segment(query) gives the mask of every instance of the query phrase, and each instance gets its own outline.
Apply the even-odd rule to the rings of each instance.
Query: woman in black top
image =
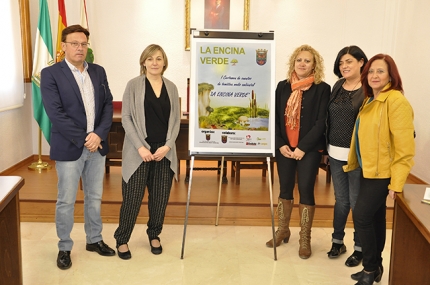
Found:
[[[123,259],[131,259],[131,254],[127,244],[129,240],[138,216],[145,189],[148,188],[148,212],[149,216],[147,232],[152,254],[160,254],[162,250],[159,235],[162,230],[164,218],[172,184],[172,180],[177,172],[178,164],[175,142],[179,132],[180,120],[180,110],[178,93],[176,85],[163,76],[168,64],[167,57],[163,49],[157,45],[149,45],[142,53],[140,59],[141,75],[129,81],[123,96],[122,119],[125,135],[123,150],[122,177],[122,188],[123,200],[120,212],[119,225],[114,235],[117,242],[118,256]]]
[[[361,72],[368,60],[363,51],[358,46],[348,46],[339,51],[334,64],[334,73],[340,78],[336,83],[333,88],[328,107],[327,130],[326,134],[327,142],[327,148],[335,196],[332,242],[332,246],[328,254],[329,259],[336,258],[347,251],[343,241],[345,234],[345,226],[350,209],[354,209],[360,187],[360,167],[350,172],[344,172],[342,167],[346,165],[350,148],[352,134],[357,115],[364,99],[364,92],[361,86],[360,78]],[[346,260],[345,265],[351,267],[359,265],[363,257],[360,243],[355,232],[354,235],[354,253]]]
[[[301,230],[300,239],[299,256],[304,259],[309,258],[311,254],[310,236],[315,207],[314,186],[321,159],[321,153],[325,148],[325,141],[324,137],[327,108],[330,92],[330,86],[323,81],[324,76],[323,69],[323,60],[319,53],[309,45],[304,45],[297,48],[291,56],[289,62],[289,69],[286,80],[279,82],[276,90],[275,139],[276,158],[280,185],[280,192],[278,206],[279,225],[276,235],[276,247],[283,242],[288,242],[290,236],[289,223],[293,206],[293,192],[296,180],[296,171],[300,197],[299,208]],[[273,247],[275,243],[271,240],[266,243],[267,247]]]

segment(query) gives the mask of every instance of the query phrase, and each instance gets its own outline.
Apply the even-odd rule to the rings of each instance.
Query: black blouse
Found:
[[[145,124],[147,135],[146,141],[149,143],[161,142],[165,142],[167,134],[171,107],[170,105],[170,101],[165,84],[163,83],[161,91],[160,97],[157,98],[153,89],[148,79],[145,77],[145,98],[144,102],[145,120]]]
[[[330,125],[328,133],[328,140],[329,144],[339,147],[348,148],[350,147],[351,140],[352,134],[354,127],[356,118],[352,101],[352,98],[358,90],[348,91],[341,87],[338,91],[334,99],[329,106],[329,117],[328,121]]]

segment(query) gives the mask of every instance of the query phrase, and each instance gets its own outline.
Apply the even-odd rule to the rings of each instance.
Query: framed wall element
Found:
[[[205,0],[204,15],[204,29],[230,29],[230,0]]]
[[[32,54],[30,22],[29,0],[19,0],[20,14],[21,33],[22,41],[22,54],[23,62],[24,82],[31,82],[32,70]]]
[[[191,0],[185,0],[185,50],[190,50],[190,29],[225,29],[225,23],[228,22],[228,30],[249,30],[249,14],[250,0],[222,0],[220,4],[224,1],[224,5],[229,4],[228,12],[229,18],[223,21],[224,25],[220,27],[212,24],[208,24],[209,16],[204,6],[211,7],[205,3],[214,2],[216,6],[216,0],[207,0],[203,1]]]

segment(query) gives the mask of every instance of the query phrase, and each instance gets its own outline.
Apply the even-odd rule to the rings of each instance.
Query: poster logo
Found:
[[[266,64],[267,60],[267,51],[269,50],[263,49],[257,49],[256,52],[256,63],[261,66]]]

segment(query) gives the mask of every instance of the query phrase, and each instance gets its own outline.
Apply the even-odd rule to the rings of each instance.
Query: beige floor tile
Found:
[[[71,254],[73,265],[69,270],[61,271],[56,266],[57,240],[54,223],[21,223],[21,229],[24,285],[66,284],[79,284],[187,284],[292,284],[296,285],[315,284],[355,284],[349,275],[362,269],[362,267],[348,268],[343,263],[353,250],[352,229],[347,229],[345,240],[348,252],[338,259],[329,260],[326,253],[331,247],[331,228],[312,228],[312,257],[305,261],[298,257],[298,228],[292,228],[292,235],[289,242],[277,248],[277,261],[275,261],[273,249],[265,247],[265,242],[271,238],[272,232],[271,227],[244,226],[204,226],[188,225],[184,250],[184,259],[180,258],[181,254],[183,231],[183,225],[165,225],[160,237],[163,245],[163,254],[156,256],[151,254],[146,232],[146,225],[137,224],[129,244],[133,258],[124,262],[117,257],[105,257],[85,250],[85,236],[83,224],[77,223],[71,233],[75,243]],[[389,254],[391,239],[391,230],[387,230],[387,241],[383,257],[386,270],[380,285],[388,285]],[[104,224],[103,236],[106,243],[115,248],[114,232],[117,224]]]

